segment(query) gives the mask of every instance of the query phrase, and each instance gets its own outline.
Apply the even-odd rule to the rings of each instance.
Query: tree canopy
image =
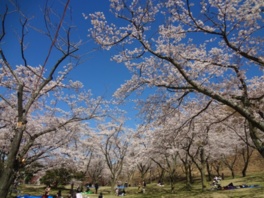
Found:
[[[136,90],[141,91],[149,88],[157,88],[154,94],[149,94],[146,101],[147,105],[159,105],[160,108],[155,108],[158,115],[163,107],[177,107],[194,99],[205,100],[204,108],[214,101],[231,109],[230,114],[237,112],[249,122],[250,136],[259,152],[264,156],[263,141],[262,137],[264,129],[263,114],[263,68],[264,64],[263,53],[263,10],[264,2],[260,0],[230,1],[225,0],[217,1],[175,1],[171,0],[161,1],[134,1],[112,0],[110,8],[117,21],[109,21],[101,11],[88,15],[93,26],[89,31],[91,35],[97,43],[105,49],[110,50],[115,46],[120,52],[112,58],[118,62],[123,62],[133,75],[131,79],[121,86],[116,92],[115,96],[124,98]],[[147,115],[156,120],[156,114],[153,114],[154,108],[148,108]]]

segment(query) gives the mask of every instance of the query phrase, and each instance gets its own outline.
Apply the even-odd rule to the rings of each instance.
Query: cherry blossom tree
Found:
[[[163,113],[157,112],[154,113],[157,117],[155,121],[149,123],[145,129],[140,132],[141,140],[144,144],[146,148],[145,154],[160,168],[161,172],[161,177],[166,175],[170,180],[171,191],[174,192],[175,188],[176,177],[178,176],[178,172],[177,167],[181,165],[182,161],[180,160],[182,159],[180,155],[181,147],[180,148],[181,143],[186,136],[185,136],[183,132],[183,137],[181,134],[184,123],[184,119],[180,118],[185,116],[180,116],[180,112],[176,109],[171,109],[170,113],[166,112],[166,107],[160,107],[153,104],[153,106],[150,104],[146,109],[150,110],[153,114],[152,110],[154,106],[159,107],[155,109],[163,109],[164,111]],[[162,180],[162,178],[159,179]]]
[[[207,111],[208,115],[208,118],[210,118],[211,126],[216,125],[210,130],[214,130],[216,132],[212,135],[216,135],[217,139],[212,137],[210,141],[212,145],[211,147],[213,151],[223,147],[228,148],[231,152],[226,152],[221,149],[221,152],[216,152],[217,156],[213,156],[212,160],[216,160],[216,169],[218,166],[218,175],[220,175],[219,168],[221,161],[219,161],[219,153],[223,158],[225,164],[231,168],[234,166],[238,158],[243,159],[242,175],[246,175],[247,168],[249,164],[254,148],[255,149],[254,145],[252,141],[249,137],[249,133],[250,134],[247,120],[241,116],[237,113],[231,113],[230,109],[224,106],[220,105],[215,105],[210,107],[210,110]],[[234,156],[234,159],[231,159],[231,156]],[[233,170],[231,170],[233,176],[234,174]],[[213,145],[218,145],[217,147]]]
[[[234,166],[236,165],[235,163],[239,160],[237,159],[242,159],[241,163],[242,165],[242,176],[246,177],[246,173],[249,163],[250,163],[250,159],[255,149],[254,145],[252,141],[249,137],[249,130],[248,125],[246,120],[238,114],[235,114],[227,120],[221,123],[219,129],[223,124],[222,130],[223,128],[222,132],[226,137],[225,139],[229,138],[228,139],[230,140],[225,142],[229,142],[228,147],[228,148],[233,151],[228,154],[226,153],[222,153],[221,155],[223,159],[224,162],[230,170],[233,178],[234,176],[235,178]],[[233,132],[231,134],[237,134],[234,136],[230,135],[230,131],[231,132]],[[232,144],[229,143],[232,142]]]
[[[146,176],[146,175],[150,169],[151,167],[151,160],[145,157],[143,157],[142,161],[138,163],[137,164],[137,168],[141,176],[140,176],[142,181],[144,181]]]
[[[199,106],[198,102],[194,105],[190,105],[186,106],[184,113],[187,117],[189,121],[184,123],[189,123],[191,127],[180,136],[184,137],[185,132],[185,139],[181,142],[183,142],[182,149],[186,150],[189,157],[196,166],[201,173],[201,175],[205,173],[205,170],[201,170],[206,166],[202,163],[202,156],[198,156],[203,148],[204,156],[204,161],[206,162],[208,179],[210,181],[211,179],[210,174],[211,176],[210,168],[214,163],[219,170],[221,161],[229,168],[232,167],[231,171],[232,171],[237,158],[237,151],[244,148],[251,143],[247,140],[247,132],[245,135],[244,126],[241,122],[242,117],[238,114],[230,114],[229,109],[222,105],[217,103],[213,103],[207,108],[202,111],[197,108]],[[217,175],[221,175],[220,174],[218,169],[217,171]],[[186,113],[189,112],[189,115]],[[200,105],[202,105],[200,101]]]
[[[104,175],[105,170],[107,167],[105,163],[105,159],[101,152],[100,151],[100,138],[96,133],[96,129],[91,129],[87,128],[89,129],[83,130],[80,136],[77,141],[78,148],[76,148],[75,153],[74,155],[70,157],[71,159],[75,156],[78,156],[78,161],[77,159],[76,163],[79,164],[78,169],[83,171],[85,176],[89,179],[89,182],[94,183],[92,184],[99,183],[99,181],[101,181],[105,180]],[[110,174],[106,175],[107,176]]]
[[[197,129],[198,128],[199,133],[196,132],[198,131],[192,131],[194,130],[187,131],[189,135],[185,137],[183,141],[181,146],[182,148],[187,154],[190,159],[200,172],[202,189],[203,191],[208,185],[205,174],[206,168],[206,159],[208,158],[209,154],[206,149],[208,138],[206,134],[209,131],[204,131],[203,135],[198,135],[202,133],[200,132],[201,128],[198,127],[193,125],[193,126],[189,128],[189,129],[193,127]]]
[[[194,164],[201,173],[202,187],[203,188],[207,186],[207,179],[205,178],[206,170],[206,166],[210,165],[213,162],[221,159],[221,155],[225,154],[227,156],[232,154],[232,150],[235,145],[242,142],[240,136],[235,132],[230,133],[228,126],[233,121],[223,124],[224,121],[231,117],[230,112],[225,110],[222,105],[210,102],[208,103],[204,100],[199,100],[193,99],[181,105],[181,111],[177,108],[164,104],[157,107],[157,103],[148,105],[147,109],[151,109],[153,115],[152,107],[156,106],[155,120],[152,124],[152,128],[156,128],[157,132],[152,141],[158,142],[152,145],[157,148],[154,152],[160,155],[161,149],[165,147],[168,150],[176,150],[171,152],[171,156],[178,155],[179,160],[183,162],[186,176],[186,188],[191,189],[191,178],[190,176],[191,164]],[[160,108],[163,112],[158,112]]]
[[[169,178],[170,182],[170,189],[172,193],[175,192],[175,182],[177,174],[177,171],[176,171],[178,164],[179,166],[179,161],[180,161],[178,152],[173,149],[166,148],[162,147],[160,147],[159,157],[155,158],[150,158],[162,169],[163,169]]]
[[[83,89],[82,83],[66,79],[69,72],[78,64],[79,60],[75,55],[80,45],[80,41],[74,42],[71,39],[71,27],[67,26],[65,22],[70,0],[54,12],[47,2],[44,12],[44,23],[47,31],[32,26],[32,18],[22,11],[19,6],[15,4],[11,4],[5,7],[1,7],[0,58],[0,86],[1,91],[0,98],[0,131],[1,159],[0,163],[4,171],[0,171],[0,197],[5,198],[12,183],[21,169],[37,161],[45,165],[52,166],[51,162],[58,156],[62,158],[62,154],[57,152],[57,149],[63,146],[70,145],[73,139],[77,137],[76,134],[81,130],[82,126],[88,124],[89,120],[98,118],[104,115],[106,111],[101,108],[103,102],[102,98],[93,98],[91,92]],[[31,60],[27,55],[27,50],[29,50],[33,41],[30,35],[36,34],[49,43],[49,47],[44,58],[40,54],[38,66],[29,65]],[[18,34],[12,34],[7,26],[7,22],[11,14],[14,20],[18,16],[21,25]],[[19,38],[18,50],[13,49],[13,54],[8,53],[8,48],[6,40],[11,38],[15,40]],[[13,65],[14,58],[21,59],[21,65]],[[52,17],[50,13],[57,13]],[[37,50],[41,49],[39,46]]]
[[[178,105],[192,97],[199,97],[203,95],[206,99],[214,100],[229,107],[233,112],[237,112],[246,119],[249,125],[250,136],[260,154],[264,157],[263,139],[260,134],[264,134],[263,98],[264,94],[263,89],[264,82],[263,78],[264,56],[263,50],[264,4],[263,0],[247,0],[243,1],[231,0],[209,1],[182,0],[176,1],[172,0],[158,1],[151,0],[143,1],[110,0],[110,10],[116,18],[115,21],[108,21],[102,12],[97,12],[86,17],[90,19],[93,27],[89,30],[90,34],[99,45],[108,50],[116,46],[120,53],[112,58],[119,63],[123,62],[133,75],[129,81],[122,85],[115,95],[123,99],[136,90],[140,92],[149,88],[154,88],[147,93],[163,103]]]
[[[179,157],[182,162],[183,170],[183,171],[185,174],[186,181],[186,185],[185,186],[186,190],[191,190],[191,184],[193,183],[192,168],[192,162],[188,155],[185,151],[181,150],[179,152]]]
[[[136,173],[137,173],[137,167],[136,162],[135,164],[137,157],[136,159],[136,155],[137,145],[136,146],[135,141],[133,141],[132,143],[131,141],[128,152],[126,156],[126,159],[124,163],[123,170],[123,176],[125,183],[132,185],[134,185]]]
[[[128,152],[129,146],[129,142],[132,141],[133,131],[130,130],[132,129],[125,128],[123,124],[123,121],[120,121],[116,123],[108,123],[98,126],[100,139],[98,147],[99,147],[100,151],[104,157],[105,162],[110,173],[111,184],[111,188],[114,192],[114,188],[118,181],[119,177],[122,173],[126,157]]]
[[[152,144],[152,140],[150,136],[152,131],[148,129],[148,126],[146,125],[144,126],[139,126],[133,139],[134,140],[131,144],[131,145],[133,149],[133,156],[131,160],[131,164],[135,164],[134,165],[139,173],[140,177],[140,183],[142,184],[143,181],[145,181],[147,173],[149,172],[152,165],[149,153],[149,148]]]

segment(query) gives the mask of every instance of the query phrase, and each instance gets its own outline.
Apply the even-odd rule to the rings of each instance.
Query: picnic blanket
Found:
[[[258,188],[261,186],[259,185],[255,185],[257,184],[251,185],[245,185],[247,184],[239,185],[234,185],[231,183],[228,185],[223,187],[222,189],[225,190],[239,189],[244,188]]]

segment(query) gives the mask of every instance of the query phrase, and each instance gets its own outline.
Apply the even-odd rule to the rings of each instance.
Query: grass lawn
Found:
[[[203,192],[201,190],[201,184],[198,182],[194,183],[191,191],[184,190],[184,183],[178,182],[175,184],[176,189],[174,194],[170,192],[169,184],[162,187],[158,186],[155,184],[147,184],[146,190],[144,194],[137,192],[137,187],[130,187],[126,189],[126,193],[127,193],[125,197],[130,198],[192,198],[238,198],[259,198],[264,197],[264,172],[262,173],[257,173],[251,174],[245,178],[241,177],[236,177],[235,179],[227,178],[221,182],[221,186],[225,186],[232,182],[235,185],[240,185],[244,184],[251,185],[259,185],[259,188],[247,188],[231,190],[207,190]],[[42,195],[44,191],[45,186],[28,185],[24,185],[20,187],[21,194]],[[104,198],[115,198],[118,197],[111,192],[110,187],[100,187],[98,192],[103,192]],[[63,196],[65,198],[69,190],[69,186],[61,188]],[[50,194],[53,195],[57,194],[58,189],[52,189]],[[95,194],[92,194],[87,197],[92,198],[96,198],[99,196]],[[14,197],[14,194],[11,196]]]

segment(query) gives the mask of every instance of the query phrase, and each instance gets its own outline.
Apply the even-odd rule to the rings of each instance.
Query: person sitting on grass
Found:
[[[119,189],[117,187],[115,190],[116,196],[119,196]]]
[[[86,192],[86,194],[92,194],[92,192],[89,187],[87,187]]]
[[[98,197],[99,198],[103,198],[103,195],[101,191]]]
[[[43,198],[48,198],[51,188],[49,184],[45,189],[44,194],[42,197]]]

